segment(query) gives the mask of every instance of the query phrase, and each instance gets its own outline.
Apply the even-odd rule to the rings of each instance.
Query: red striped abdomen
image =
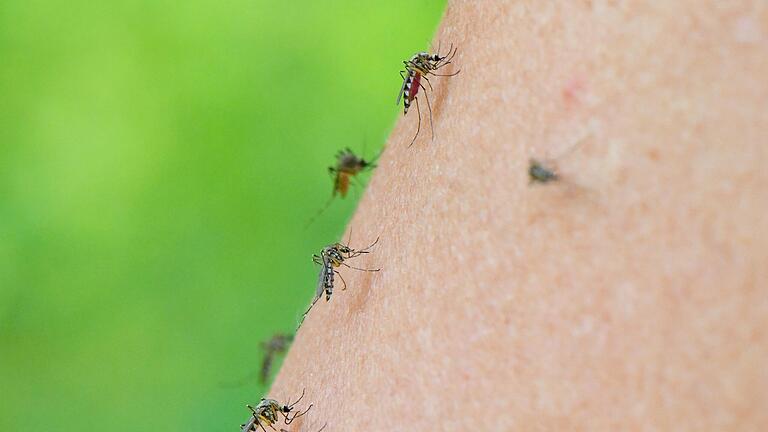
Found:
[[[415,73],[411,81],[411,85],[409,91],[408,97],[409,101],[412,101],[416,96],[420,88],[420,81],[422,76],[419,72],[415,72]]]
[[[408,72],[409,74],[404,91],[404,114],[407,114],[409,108],[411,103],[415,98],[418,92],[420,87],[421,73],[413,69],[409,69]]]

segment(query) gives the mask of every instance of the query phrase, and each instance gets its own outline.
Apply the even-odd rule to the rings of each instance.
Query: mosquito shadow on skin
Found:
[[[461,68],[457,63],[456,57],[459,52],[459,46],[450,45],[447,52],[439,52],[447,49],[439,42],[437,47],[431,46],[430,50],[435,49],[434,54],[450,56],[450,64],[443,65],[439,71],[422,76],[423,94],[430,99],[433,122],[439,121],[442,116],[442,109],[447,92],[451,91],[452,84],[454,80],[462,78]]]
[[[447,96],[448,92],[452,91],[454,80],[461,79],[464,72],[462,72],[457,75],[450,77],[429,77],[432,82],[435,91],[429,91],[429,95],[432,106],[431,106],[433,114],[433,121],[438,123],[442,116],[444,102]],[[424,86],[429,90],[428,84]],[[437,130],[436,135],[439,133]]]
[[[556,182],[544,184],[531,184],[528,189],[531,202],[528,218],[530,224],[551,217],[570,218],[579,218],[578,214],[589,213],[598,214],[603,207],[599,196],[595,191],[579,184],[562,180]]]
[[[351,296],[349,303],[349,309],[348,313],[350,316],[362,313],[365,309],[371,296],[371,289],[374,281],[373,277],[378,277],[379,272],[364,272],[359,275],[354,286],[350,286],[346,293]]]

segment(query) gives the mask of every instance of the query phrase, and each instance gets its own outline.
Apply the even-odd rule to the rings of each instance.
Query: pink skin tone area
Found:
[[[362,248],[381,237],[371,253],[355,258],[354,266],[382,270],[367,273],[340,267],[348,288],[314,307],[299,332],[269,395],[305,394],[315,408],[290,426],[291,431],[316,431],[327,422],[326,431],[537,431],[594,430],[768,431],[768,5],[765,1],[615,0],[477,2],[450,1],[434,40],[459,46],[447,73],[461,69],[459,76],[435,78],[431,94],[435,139],[420,135],[409,149],[417,116],[400,116],[352,221],[353,248]],[[556,165],[560,180],[545,184],[529,184],[528,164],[531,157]],[[307,286],[307,303],[315,289]]]

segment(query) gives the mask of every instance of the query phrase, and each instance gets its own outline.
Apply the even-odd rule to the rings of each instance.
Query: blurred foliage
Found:
[[[390,0],[386,2],[320,1],[270,2],[261,1],[113,2],[6,0],[0,6],[0,387],[0,430],[42,429],[69,431],[90,430],[234,431],[249,416],[243,404],[258,401],[265,389],[255,379],[238,387],[221,386],[257,371],[262,356],[258,344],[276,331],[291,331],[312,296],[318,269],[311,263],[311,254],[338,238],[362,191],[358,188],[345,200],[337,200],[307,231],[301,227],[327,201],[332,185],[326,171],[337,149],[348,146],[371,158],[380,148],[400,109],[394,105],[400,83],[401,61],[427,46],[444,7],[444,0]]]

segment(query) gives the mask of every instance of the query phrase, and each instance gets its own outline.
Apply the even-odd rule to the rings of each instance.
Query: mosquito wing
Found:
[[[314,304],[322,295],[324,291],[325,287],[325,281],[327,277],[327,272],[329,267],[330,267],[325,258],[323,258],[322,267],[320,271],[316,288],[316,293],[312,303]]]
[[[242,432],[247,432],[251,431],[256,430],[256,418],[252,415],[248,423],[244,424],[242,430]]]

